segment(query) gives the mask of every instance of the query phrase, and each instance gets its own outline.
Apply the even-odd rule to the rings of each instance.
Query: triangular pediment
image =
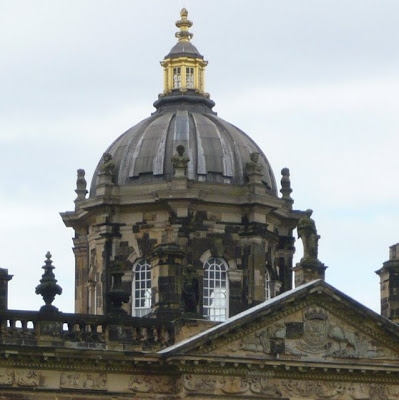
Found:
[[[324,362],[344,362],[356,359],[361,360],[392,362],[399,359],[399,330],[397,326],[322,281],[315,281],[263,303],[231,319],[192,338],[163,351],[166,354],[179,354],[236,358],[240,360],[247,359],[282,359]]]

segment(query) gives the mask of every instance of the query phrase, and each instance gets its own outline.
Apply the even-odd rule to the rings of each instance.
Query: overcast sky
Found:
[[[111,141],[154,111],[152,104],[163,89],[161,61],[176,41],[174,24],[182,7],[187,7],[193,23],[194,43],[208,62],[206,88],[215,102],[218,115],[244,130],[260,145],[270,161],[279,183],[281,167],[290,167],[295,209],[312,208],[320,236],[319,257],[328,267],[326,281],[374,310],[379,311],[379,279],[374,273],[388,258],[388,247],[399,241],[398,173],[399,169],[399,1],[395,0],[198,0],[194,1],[166,0],[0,0],[0,139],[1,151],[0,234],[1,251],[0,266],[15,275],[9,286],[9,308],[36,309],[42,305],[42,299],[33,292],[40,279],[46,251],[52,251],[56,276],[65,293],[54,302],[63,312],[72,312],[74,293],[74,260],[72,250],[72,230],[63,225],[59,212],[74,210],[76,169],[85,168],[89,182],[97,162]],[[297,260],[302,256],[302,244],[297,241]]]

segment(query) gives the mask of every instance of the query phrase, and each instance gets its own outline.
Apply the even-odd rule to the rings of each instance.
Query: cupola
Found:
[[[205,94],[204,72],[207,62],[190,41],[194,35],[188,29],[193,25],[192,21],[188,20],[188,12],[184,7],[180,13],[181,20],[176,21],[176,26],[180,29],[175,35],[178,39],[177,43],[171,50],[161,63],[164,69],[164,95],[168,95],[175,91],[183,93],[192,90],[201,94]]]

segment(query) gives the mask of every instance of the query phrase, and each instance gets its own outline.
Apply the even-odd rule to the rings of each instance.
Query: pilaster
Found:
[[[380,292],[381,314],[395,323],[399,323],[399,243],[396,244],[391,246],[390,245],[389,260],[383,263],[383,267],[376,272],[380,277]]]
[[[183,309],[183,300],[182,296],[183,290],[183,274],[185,255],[178,245],[171,244],[162,244],[155,249],[151,258],[152,272],[152,292],[153,302],[152,313],[163,317],[167,316],[171,317],[180,315]]]
[[[9,275],[8,273],[8,269],[0,268],[0,310],[7,310],[8,308],[8,282],[12,279],[13,275]]]
[[[73,240],[74,245],[73,250],[75,257],[75,312],[80,313],[87,313],[87,292],[86,283],[88,280],[88,243],[86,235],[77,235]]]

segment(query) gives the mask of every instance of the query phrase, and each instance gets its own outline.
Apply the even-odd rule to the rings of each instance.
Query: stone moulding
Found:
[[[238,395],[242,397],[260,396],[272,399],[299,397],[302,399],[311,399],[356,400],[395,400],[399,394],[399,385],[391,384],[369,383],[336,380],[331,382],[320,379],[314,380],[309,380],[307,375],[300,380],[290,379],[279,379],[262,376],[257,377],[251,376],[229,376],[199,375],[185,374],[182,381],[183,390],[189,394],[191,393],[217,396],[226,395]]]

